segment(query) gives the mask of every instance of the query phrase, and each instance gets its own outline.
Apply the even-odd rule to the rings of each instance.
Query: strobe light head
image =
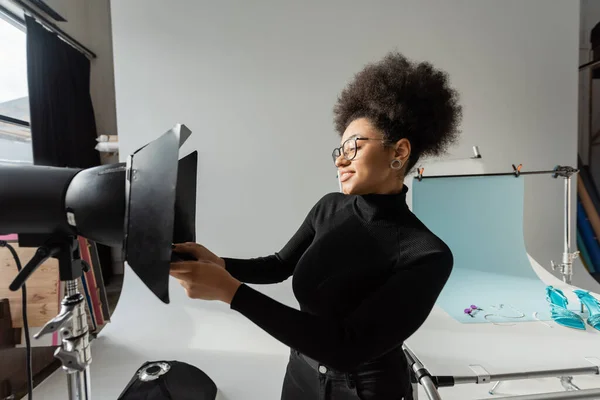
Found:
[[[145,285],[163,302],[169,303],[168,284],[172,242],[195,241],[195,217],[197,162],[197,152],[193,152],[179,160],[179,149],[192,133],[186,126],[178,124],[158,138],[131,154],[125,163],[104,165],[86,169],[64,168],[30,165],[0,164],[0,234],[18,234],[20,245],[29,246],[42,246],[44,239],[64,236],[81,236],[108,246],[123,248],[124,259]]]

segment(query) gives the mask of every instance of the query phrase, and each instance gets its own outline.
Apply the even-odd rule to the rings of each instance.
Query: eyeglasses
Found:
[[[357,141],[362,140],[375,140],[382,141],[386,139],[365,138],[359,137],[356,137],[345,140],[342,144],[342,146],[333,149],[332,155],[333,161],[335,164],[340,155],[343,155],[346,160],[351,161],[356,157],[357,153]]]

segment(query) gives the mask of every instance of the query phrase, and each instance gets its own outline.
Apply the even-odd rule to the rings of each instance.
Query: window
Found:
[[[26,33],[4,19],[0,18],[0,42],[3,46],[0,55],[0,161],[27,163],[32,163],[32,151],[30,130],[28,125],[30,120],[27,78]]]

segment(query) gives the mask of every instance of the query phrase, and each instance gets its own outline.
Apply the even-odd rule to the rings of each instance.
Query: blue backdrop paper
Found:
[[[594,266],[590,258],[586,248],[581,234],[580,229],[577,229],[577,243],[578,249],[580,252],[580,256],[583,260],[588,269],[591,273],[595,272]]]
[[[585,246],[589,259],[591,262],[591,268],[596,269],[600,264],[600,245],[595,237],[595,233],[584,208],[582,203],[579,199],[577,202],[577,223],[578,231]]]
[[[549,320],[548,305],[545,298],[545,285],[534,271],[526,253],[523,230],[524,178],[511,176],[486,176],[482,177],[452,177],[428,178],[421,181],[415,180],[412,188],[413,212],[428,228],[449,246],[454,256],[454,268],[448,281],[436,303],[455,319],[462,323],[509,322],[534,321],[533,313],[538,312],[538,319]],[[474,318],[464,314],[464,309],[472,304],[482,308]],[[504,316],[490,316],[486,321],[483,315],[491,313]],[[500,311],[492,307],[504,304],[504,309]],[[517,319],[504,317],[519,317],[523,312],[525,317]]]

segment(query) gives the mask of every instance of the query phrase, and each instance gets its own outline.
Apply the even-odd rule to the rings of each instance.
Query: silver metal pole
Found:
[[[559,265],[551,261],[552,270],[557,270],[561,273],[563,281],[568,284],[571,284],[573,272],[573,260],[577,258],[579,254],[579,251],[572,252],[572,229],[571,206],[571,176],[579,171],[570,167],[557,167],[555,177],[561,176],[565,179],[564,188],[564,209],[563,220],[564,222],[563,251],[562,261]]]
[[[596,366],[592,366],[588,367],[581,367],[570,369],[544,370],[537,371],[523,372],[507,373],[494,375],[490,374],[488,382],[497,382],[515,380],[519,380],[543,378],[564,376],[587,375],[596,375],[600,374],[600,367]],[[454,384],[467,384],[478,383],[479,379],[477,376],[458,376],[454,377]]]
[[[89,342],[87,319],[84,300],[83,296],[79,292],[76,280],[66,282],[66,295],[68,299],[77,299],[74,305],[73,312],[71,319],[71,328],[64,326],[61,332],[63,337],[63,348],[58,350],[55,356],[63,362],[63,368],[67,374],[69,397],[70,400],[87,400],[91,399],[91,390],[89,368],[91,361],[91,354]]]
[[[430,400],[442,400],[442,398],[438,391],[436,386],[427,370],[424,366],[415,355],[412,351],[405,346],[402,347],[410,363],[413,370],[418,381],[423,387],[427,395]]]
[[[523,395],[500,397],[494,397],[494,400],[549,400],[566,399],[570,400],[575,399],[596,399],[600,398],[600,389],[587,389],[583,390],[564,392],[558,392],[544,393],[529,395]],[[484,399],[489,400],[489,398]]]
[[[91,382],[89,370],[89,367],[85,367],[87,368],[82,372],[68,373],[67,376],[68,398],[70,400],[86,400],[91,399]]]
[[[562,376],[584,375],[599,374],[599,367],[595,366],[591,366],[589,367],[581,367],[570,369],[547,370],[513,373],[509,373],[494,375],[491,376],[490,380],[494,381],[498,380],[503,381],[510,380],[531,379]]]
[[[442,398],[437,389],[431,378],[429,376],[425,376],[420,379],[420,382],[424,389],[427,395],[430,400],[442,400]]]
[[[571,187],[571,176],[565,178],[564,202],[565,206],[564,213],[564,227],[565,231],[564,240],[563,265],[564,265],[563,276],[564,283],[570,284],[572,276],[572,263],[573,259],[571,251],[571,216],[570,209]]]
[[[565,186],[564,191],[564,202],[565,206],[564,211],[564,227],[565,231],[564,240],[564,249],[563,262],[569,262],[569,258],[565,256],[570,252],[571,245],[570,240],[570,229],[569,231],[570,223],[570,214],[569,210],[571,190],[570,177],[569,178],[565,178],[564,182]]]
[[[38,338],[47,334],[59,331],[62,338],[62,346],[55,351],[54,356],[61,361],[67,377],[68,400],[91,400],[91,383],[89,367],[92,361],[85,303],[85,299],[78,289],[77,280],[65,281],[66,288],[59,315],[47,323],[35,337]]]

